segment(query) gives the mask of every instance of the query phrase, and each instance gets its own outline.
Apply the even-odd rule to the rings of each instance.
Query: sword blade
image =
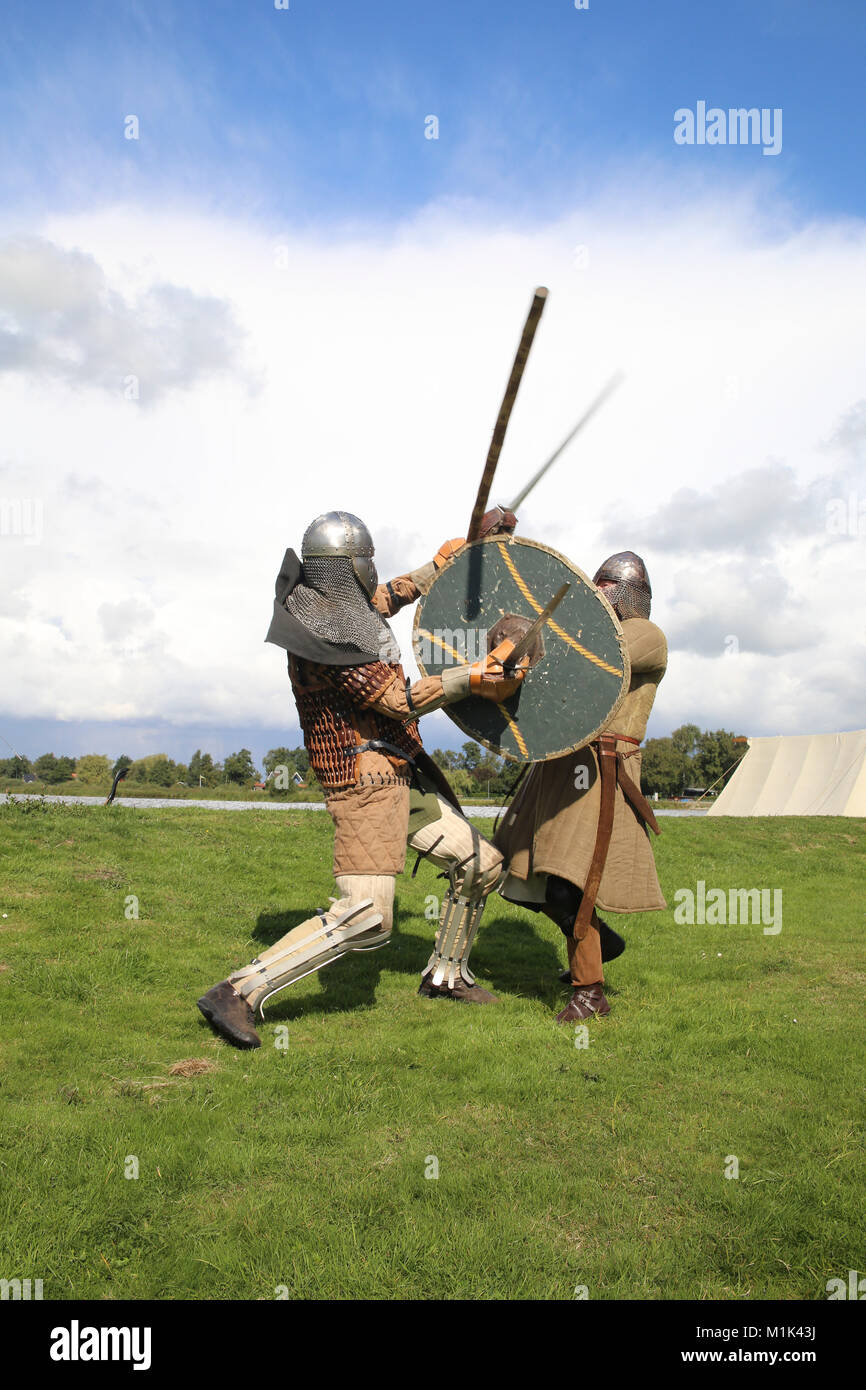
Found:
[[[525,323],[506,389],[497,419],[473,510],[467,535],[468,542],[477,539],[481,521],[486,509],[493,478],[510,418],[537,327],[548,296],[548,289],[539,286],[535,292]]]
[[[538,634],[562,601],[571,586],[569,582],[565,582],[546,605],[516,646],[504,666],[513,667],[517,665],[533,644]]]
[[[548,470],[606,400],[617,389],[624,379],[624,374],[619,370],[606,384],[573,428],[550,457],[533,476],[510,505],[510,510],[515,512]]]

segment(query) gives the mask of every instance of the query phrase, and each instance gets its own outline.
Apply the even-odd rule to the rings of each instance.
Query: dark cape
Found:
[[[275,644],[291,654],[319,664],[338,666],[353,666],[380,661],[379,651],[365,650],[350,643],[332,643],[313,634],[285,608],[285,599],[304,578],[301,561],[292,549],[287,549],[275,586],[275,596],[272,619],[265,641]]]

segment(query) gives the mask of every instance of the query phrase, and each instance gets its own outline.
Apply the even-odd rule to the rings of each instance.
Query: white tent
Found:
[[[817,815],[866,816],[866,730],[833,734],[750,738],[748,751],[728,784],[711,807],[708,814],[726,816]]]

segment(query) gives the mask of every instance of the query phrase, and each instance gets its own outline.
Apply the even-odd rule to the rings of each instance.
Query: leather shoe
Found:
[[[459,976],[453,988],[449,988],[444,984],[435,987],[431,982],[432,972],[423,976],[419,987],[418,994],[428,998],[441,997],[450,998],[460,1002],[483,1004],[498,1002],[498,997],[477,984],[470,986]]]
[[[248,1003],[238,995],[227,980],[216,985],[197,1001],[197,1006],[209,1023],[223,1036],[236,1047],[247,1049],[256,1048],[262,1044],[254,1026],[254,1014]]]
[[[604,994],[601,982],[588,986],[575,987],[572,998],[567,1007],[556,1016],[556,1022],[563,1024],[583,1021],[595,1014],[602,1016],[609,1014],[610,1005]]]

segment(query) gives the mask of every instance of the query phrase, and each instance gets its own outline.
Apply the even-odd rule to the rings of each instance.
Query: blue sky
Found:
[[[332,505],[372,514],[384,573],[412,567],[460,530],[532,285],[546,281],[552,294],[500,466],[509,489],[545,457],[613,369],[625,367],[627,386],[593,426],[581,473],[569,462],[527,510],[525,531],[564,550],[591,572],[606,551],[641,544],[652,560],[660,611],[675,653],[649,732],[663,734],[685,720],[749,733],[815,732],[862,723],[863,672],[838,658],[848,634],[829,630],[816,574],[863,571],[866,510],[864,81],[865,0],[593,0],[581,11],[569,0],[292,0],[286,12],[266,0],[106,0],[102,3],[5,0],[0,58],[0,499],[39,499],[46,525],[39,545],[0,535],[0,732],[26,753],[231,751],[300,741],[280,654],[263,650],[273,572],[312,514]],[[674,111],[697,105],[782,109],[783,150],[772,158],[755,146],[676,145]],[[427,744],[459,746],[464,736],[441,714],[426,723]],[[129,371],[141,376],[141,409],[117,404]],[[828,532],[823,509],[844,499],[847,533]],[[398,481],[408,460],[414,508],[407,517]],[[224,589],[217,607],[206,584],[216,555]],[[739,665],[722,659],[734,634],[745,653]],[[703,536],[698,585],[688,535]],[[139,139],[124,139],[126,117],[138,117]],[[429,116],[439,120],[438,140],[424,138]]]
[[[591,0],[588,11],[576,11],[570,0],[369,0],[292,0],[289,11],[276,11],[269,0],[207,0],[23,4],[6,2],[4,9],[0,127],[7,135],[0,189],[7,222],[15,209],[66,208],[122,196],[188,200],[226,210],[251,209],[276,223],[390,222],[438,199],[468,199],[492,206],[503,219],[551,215],[635,163],[679,178],[704,180],[709,172],[700,150],[673,146],[673,110],[701,99],[722,106],[782,107],[785,160],[763,157],[757,148],[714,149],[711,178],[753,176],[790,197],[800,211],[863,213],[866,185],[862,177],[863,71],[866,7],[857,0],[728,0],[714,5],[687,0]],[[124,141],[122,119],[131,112],[140,119],[140,141]],[[423,119],[434,113],[440,120],[439,141],[423,139]]]

